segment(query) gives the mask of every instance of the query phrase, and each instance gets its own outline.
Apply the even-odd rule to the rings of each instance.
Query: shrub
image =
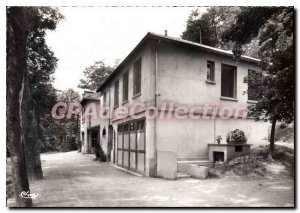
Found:
[[[230,131],[227,135],[227,136],[226,140],[228,144],[245,144],[247,141],[247,139],[244,132],[242,130],[236,129],[234,131]]]

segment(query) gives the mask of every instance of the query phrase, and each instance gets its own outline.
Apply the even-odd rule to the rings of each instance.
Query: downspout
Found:
[[[108,120],[108,127],[110,125],[111,119],[111,95],[110,91],[111,92],[109,87],[108,91],[109,99],[109,108],[108,115],[109,113]]]
[[[214,119],[214,142],[212,143],[216,143],[216,116]]]
[[[108,157],[109,145],[109,128],[111,124],[111,89],[109,89],[109,112],[108,112],[109,114],[108,125],[106,133],[107,148],[107,152],[106,157]],[[108,161],[108,158],[107,159]]]

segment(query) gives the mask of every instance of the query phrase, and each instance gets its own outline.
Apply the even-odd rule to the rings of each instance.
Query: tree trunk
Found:
[[[25,149],[27,169],[28,176],[29,180],[38,180],[43,178],[43,174],[42,169],[40,155],[40,143],[39,132],[38,134],[39,129],[36,117],[35,110],[35,104],[31,96],[29,85],[27,77],[27,73],[24,76],[24,95],[22,111],[23,119],[24,123],[25,145]]]
[[[24,150],[25,144],[25,140],[22,116],[22,106],[24,87],[24,72],[26,72],[26,51],[25,47],[26,43],[26,34],[25,30],[26,22],[26,16],[22,7],[11,7],[7,9],[7,98],[7,132],[12,164],[12,174],[14,193],[17,207],[32,207],[32,200],[29,198],[24,198],[19,195],[23,192],[30,192],[26,166],[25,154]]]
[[[275,131],[277,119],[276,115],[274,115],[272,119],[271,131],[270,136],[270,151],[271,155],[273,155],[275,146]]]

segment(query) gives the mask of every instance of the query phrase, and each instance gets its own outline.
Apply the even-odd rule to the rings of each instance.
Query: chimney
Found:
[[[169,31],[165,30],[165,36],[168,36],[168,32]]]

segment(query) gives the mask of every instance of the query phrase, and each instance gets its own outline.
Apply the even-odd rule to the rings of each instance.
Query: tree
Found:
[[[19,196],[21,192],[29,192],[29,186],[28,179],[42,179],[42,170],[40,158],[40,141],[38,115],[42,115],[46,107],[50,108],[49,104],[42,104],[46,97],[53,96],[52,86],[49,77],[54,71],[57,59],[53,55],[45,43],[45,33],[46,29],[54,30],[56,25],[57,20],[60,16],[56,9],[45,7],[9,7],[7,10],[7,136],[7,145],[11,155],[13,171],[13,182],[16,201],[18,206],[32,206],[32,199],[23,199]],[[39,96],[35,96],[35,92],[42,94]],[[46,89],[51,88],[51,90]]]
[[[200,41],[200,29],[201,31],[201,43],[209,46],[227,49],[229,44],[221,41],[221,36],[224,31],[235,21],[235,17],[238,13],[240,11],[239,7],[210,7],[206,12],[200,15],[198,10],[192,11],[187,21],[187,25],[186,29],[182,34],[182,38],[188,40],[199,43]]]
[[[58,60],[50,49],[46,43],[45,37],[48,30],[55,30],[58,22],[64,18],[59,12],[58,8],[52,7],[27,7],[27,9],[31,14],[31,20],[28,32],[27,43],[26,49],[28,57],[27,56],[28,76],[29,84],[31,93],[34,100],[36,104],[36,112],[39,118],[48,118],[51,113],[51,108],[56,101],[56,91],[52,85],[54,79],[53,79],[52,75],[56,69]]]
[[[53,52],[50,50],[45,41],[46,31],[49,30],[55,30],[57,23],[63,18],[56,8],[48,7],[26,7],[26,11],[31,20],[28,24],[27,37],[26,41],[27,65],[28,75],[26,72],[25,81],[25,87],[24,110],[23,114],[25,115],[24,120],[26,124],[25,127],[26,147],[25,145],[27,164],[27,171],[30,179],[42,179],[42,170],[40,158],[40,152],[41,142],[45,143],[43,136],[44,130],[41,126],[46,122],[51,124],[50,111],[56,100],[55,90],[52,85],[52,80],[51,76],[54,72],[57,62]]]
[[[262,64],[264,72],[262,76],[262,80],[257,81],[257,85],[260,89],[261,97],[255,106],[250,107],[251,112],[258,120],[262,117],[267,117],[271,121],[270,150],[272,155],[274,151],[274,140],[276,121],[290,122],[294,120],[295,84],[294,62],[293,29],[293,25],[294,11],[292,7],[244,7],[237,17],[237,21],[223,35],[223,39],[234,41],[235,45],[233,52],[242,51],[242,45],[250,42],[255,36],[259,42],[259,53],[262,59]]]
[[[200,28],[201,30],[201,43],[206,45],[227,50],[232,50],[234,47],[234,43],[229,39],[224,39],[224,35],[228,30],[236,21],[236,17],[241,11],[241,7],[211,7],[206,10],[208,11],[200,15],[197,9],[192,11],[187,21],[187,25],[186,29],[182,34],[182,38],[188,40],[199,43],[200,41]],[[252,38],[252,41],[248,43],[241,46],[247,56],[258,57],[258,47],[257,49],[258,41],[256,38]]]
[[[80,83],[79,83],[78,87],[82,89],[87,89],[93,91],[95,91],[105,80],[113,71],[118,64],[120,60],[116,60],[115,63],[114,67],[107,66],[103,61],[97,61],[92,65],[88,67],[84,70],[84,73],[85,79],[80,79]]]
[[[67,118],[67,110],[61,112],[65,114],[65,115],[64,119],[57,120],[56,123],[56,133],[59,140],[57,146],[60,151],[68,151],[73,150],[78,148],[80,127],[79,126],[79,114],[72,114],[71,118]],[[72,89],[68,89],[66,90],[61,92],[58,96],[58,101],[64,103],[69,107],[71,103],[78,103],[79,105],[80,100],[80,96],[78,92],[77,92]]]
[[[26,12],[30,20],[27,27],[26,44],[26,52],[27,72],[25,72],[24,94],[24,105],[23,109],[25,134],[25,140],[26,144],[25,148],[27,168],[28,175],[31,180],[43,178],[40,156],[40,146],[41,140],[40,129],[40,120],[49,115],[50,108],[51,106],[49,102],[54,101],[55,97],[51,83],[51,77],[56,67],[57,60],[46,44],[45,40],[46,30],[54,30],[58,21],[62,18],[57,9],[49,7],[26,7]]]
[[[20,207],[28,207],[32,206],[32,200],[30,199],[23,198],[19,195],[23,192],[30,192],[27,173],[25,155],[24,146],[25,148],[25,143],[24,126],[22,112],[24,92],[24,87],[26,68],[26,29],[28,22],[28,18],[24,8],[20,7],[9,7],[7,10],[7,95],[7,107],[6,111],[7,115],[7,132],[12,164],[12,171],[14,194],[17,206]]]

